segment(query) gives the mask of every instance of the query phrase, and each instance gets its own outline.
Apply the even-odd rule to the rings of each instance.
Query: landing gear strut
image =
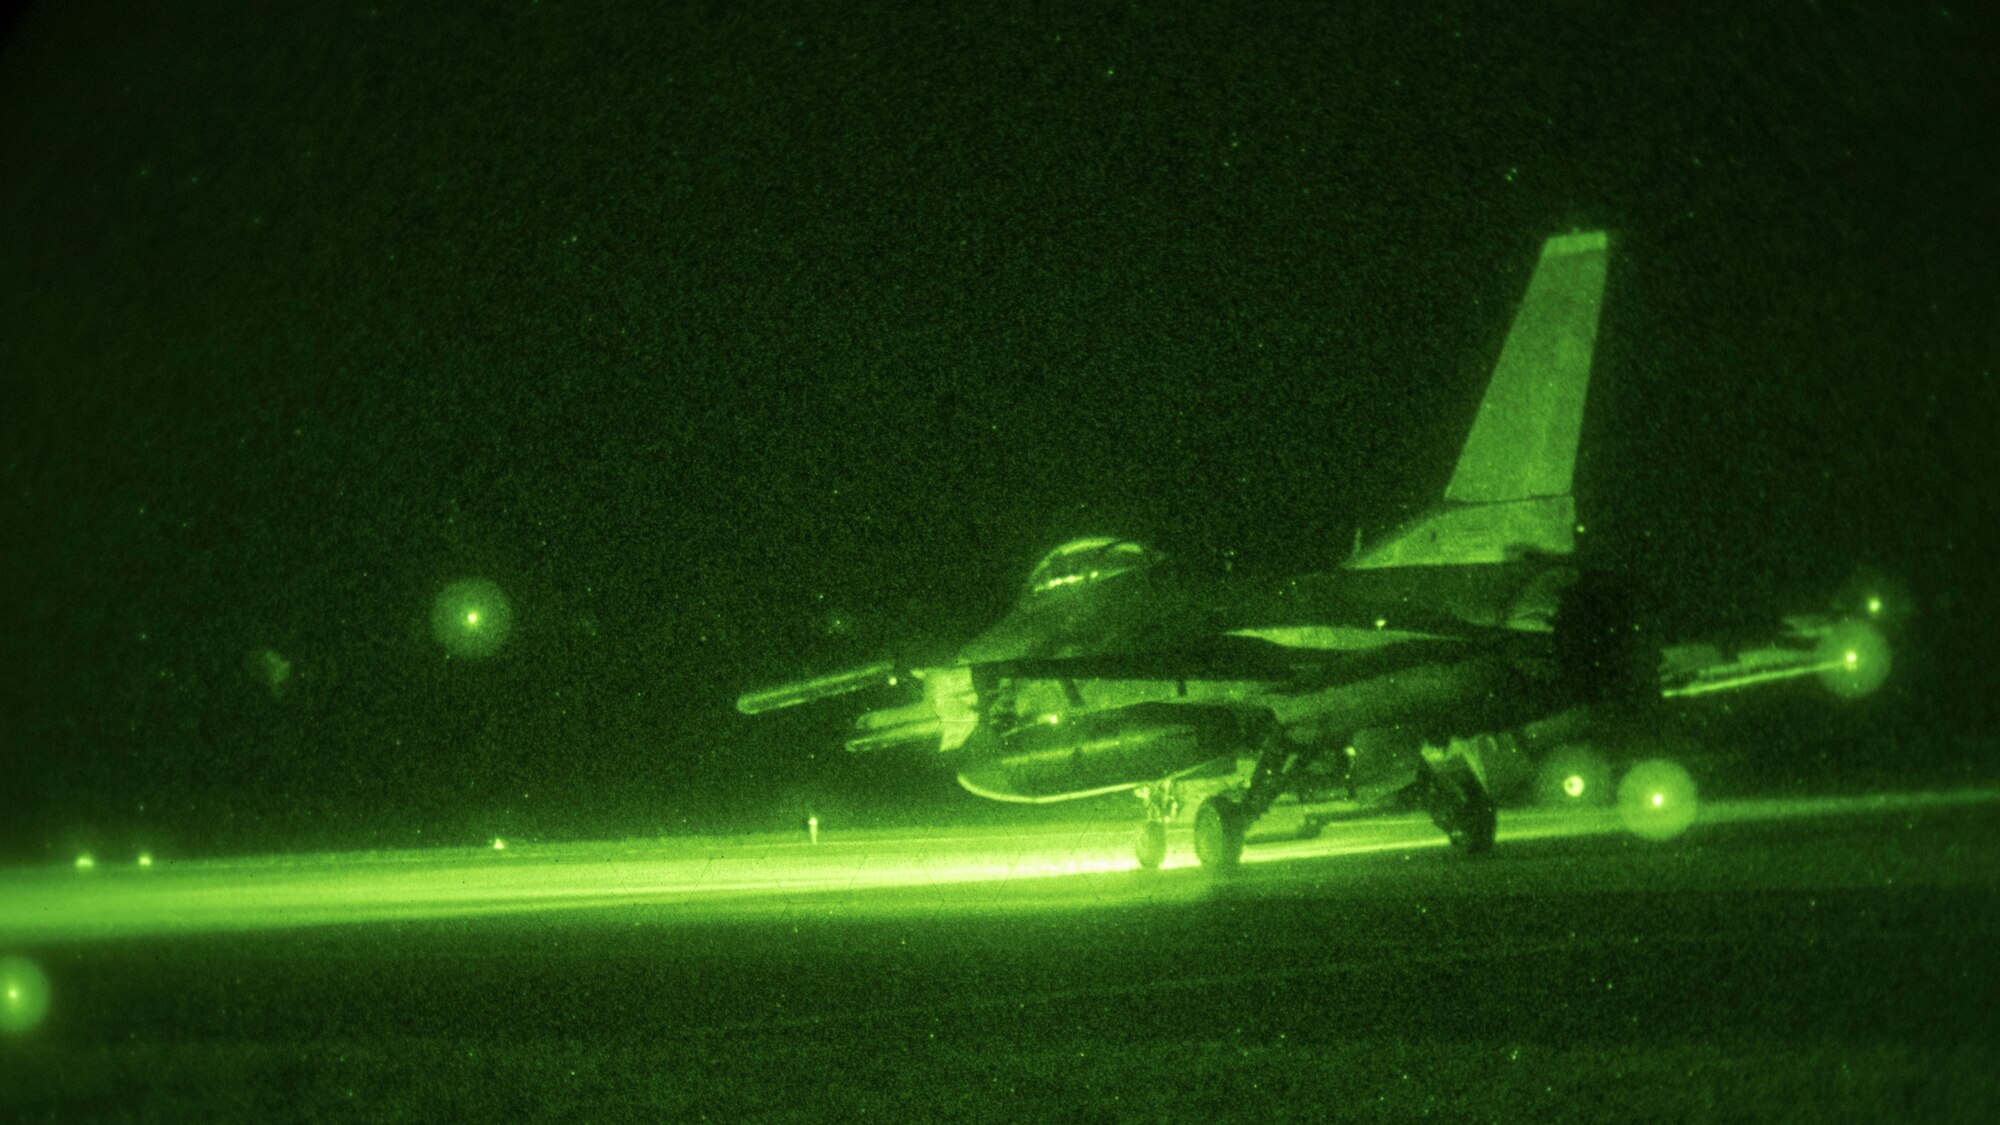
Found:
[[[1417,788],[1422,805],[1438,828],[1444,832],[1452,846],[1468,855],[1478,855],[1490,851],[1494,844],[1497,830],[1497,806],[1476,774],[1463,760],[1447,760],[1437,765],[1427,761],[1420,767]]]
[[[1166,853],[1166,826],[1179,809],[1179,802],[1173,791],[1171,778],[1139,790],[1139,794],[1145,803],[1145,820],[1140,829],[1134,846],[1135,856],[1142,869],[1157,869],[1163,861]]]
[[[1195,826],[1195,849],[1202,866],[1216,876],[1229,875],[1239,866],[1247,829],[1268,810],[1278,794],[1296,786],[1299,776],[1316,755],[1314,751],[1285,741],[1274,719],[1266,715],[1255,740],[1260,750],[1249,784],[1240,791],[1218,793],[1204,802],[1197,814]]]

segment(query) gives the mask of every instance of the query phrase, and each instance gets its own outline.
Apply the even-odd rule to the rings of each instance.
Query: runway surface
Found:
[[[1984,1120],[2000,1102],[1995,940],[2000,937],[2000,792],[1979,791],[1711,804],[1685,837],[1660,844],[1631,838],[1612,812],[1508,812],[1497,852],[1476,861],[1451,853],[1418,818],[1330,827],[1319,839],[1254,842],[1239,877],[1219,884],[1192,867],[1183,827],[1165,872],[1132,871],[1130,824],[952,832],[667,840],[130,865],[0,871],[0,953],[26,957],[49,982],[46,1019],[0,1042],[0,1115],[35,1120],[308,1116],[637,1119],[1137,1120],[1758,1118]]]

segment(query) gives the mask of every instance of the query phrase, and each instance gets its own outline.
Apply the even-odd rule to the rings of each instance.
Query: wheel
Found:
[[[1226,875],[1235,869],[1240,861],[1248,819],[1239,798],[1230,794],[1218,794],[1205,801],[1197,813],[1194,829],[1195,851],[1202,866],[1217,875]]]
[[[1483,854],[1493,847],[1497,830],[1497,806],[1483,786],[1466,770],[1430,771],[1423,781],[1425,791],[1424,802],[1435,825],[1446,834],[1451,845],[1469,855]]]
[[[1158,821],[1148,821],[1141,826],[1135,844],[1135,855],[1141,868],[1151,870],[1160,867],[1166,853],[1166,825]]]
[[[1452,844],[1468,855],[1479,855],[1490,851],[1494,844],[1497,831],[1497,807],[1483,789],[1474,786],[1459,813],[1457,824],[1448,834]]]

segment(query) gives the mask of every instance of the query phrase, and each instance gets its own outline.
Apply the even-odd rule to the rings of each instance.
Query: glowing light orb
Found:
[[[504,838],[496,837],[491,842],[491,849],[497,851],[503,851],[508,847],[507,842]]]
[[[74,860],[75,869],[80,872],[86,872],[94,870],[96,863],[94,856],[88,852],[82,852]]]
[[[1819,672],[1820,681],[1835,694],[1845,698],[1857,698],[1871,693],[1885,681],[1890,672],[1892,661],[1888,643],[1879,630],[1865,620],[1850,620],[1833,627],[1820,641],[1816,657],[1823,670]]]
[[[1639,763],[1626,773],[1618,788],[1618,805],[1621,821],[1633,834],[1649,840],[1667,840],[1678,836],[1694,823],[1698,808],[1696,786],[1686,770],[1671,761],[1656,759]]]
[[[150,868],[153,864],[153,857],[150,851],[140,851],[136,859],[137,865],[141,868]]]
[[[453,581],[440,592],[434,604],[431,619],[433,637],[455,657],[480,658],[492,655],[502,646],[511,630],[511,608],[499,586],[481,577]]]
[[[0,1033],[21,1033],[32,1029],[40,1023],[49,1008],[50,986],[47,977],[35,963],[22,956],[0,957]]]
[[[274,697],[282,697],[288,688],[293,672],[293,664],[275,649],[265,648],[251,652],[246,659],[246,666],[251,677],[271,692]]]
[[[1866,600],[1866,611],[1871,616],[1879,616],[1884,608],[1884,604],[1882,598],[1876,595],[1871,595]]]
[[[1550,752],[1537,766],[1534,798],[1543,805],[1570,806],[1601,803],[1608,799],[1610,792],[1611,770],[1604,758],[1590,745],[1577,743],[1558,747]]]

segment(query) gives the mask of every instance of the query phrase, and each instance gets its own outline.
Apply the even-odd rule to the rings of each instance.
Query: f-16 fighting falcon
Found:
[[[1035,565],[1013,610],[942,665],[904,669],[888,662],[742,695],[737,707],[748,715],[889,685],[921,688],[919,699],[861,714],[847,748],[858,753],[918,745],[953,771],[967,791],[1000,801],[1044,803],[1130,790],[1145,808],[1135,850],[1141,866],[1158,867],[1166,852],[1166,827],[1189,794],[1205,793],[1194,818],[1194,849],[1204,867],[1225,874],[1240,862],[1247,830],[1283,796],[1334,809],[1304,830],[1349,817],[1421,807],[1458,848],[1477,854],[1494,844],[1498,803],[1597,705],[1672,700],[1814,675],[1843,696],[1870,692],[1889,672],[1878,598],[1830,615],[1789,617],[1769,639],[1741,646],[1685,645],[1643,653],[1618,600],[1575,564],[1578,516],[1571,486],[1609,255],[1606,234],[1592,231],[1547,239],[1447,489],[1428,512],[1328,570],[1274,582],[1193,585],[1140,542],[1086,537],[1058,546]],[[1581,775],[1566,779],[1571,797],[1585,784]]]

